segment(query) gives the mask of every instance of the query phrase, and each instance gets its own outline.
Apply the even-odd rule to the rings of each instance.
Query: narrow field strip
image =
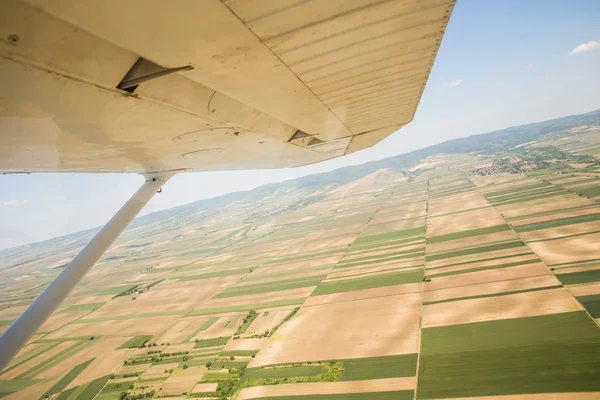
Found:
[[[423,273],[422,269],[417,269],[419,270],[377,275],[362,278],[358,278],[343,280],[332,282],[321,283],[310,296],[315,296],[336,293],[351,291],[395,285],[418,282],[422,281],[423,277]]]
[[[520,240],[497,244],[487,245],[461,250],[457,250],[449,252],[439,253],[425,256],[425,261],[433,261],[473,254],[492,252],[493,251],[509,249],[521,247],[525,247],[525,244]]]
[[[430,305],[451,302],[465,300],[487,298],[505,296],[510,295],[531,292],[541,291],[555,289],[559,289],[563,287],[562,285],[556,285],[552,286],[548,286],[528,289],[524,289],[504,292],[498,293],[494,293],[478,295],[471,296],[459,297],[448,299],[427,302],[423,302],[423,305]]]

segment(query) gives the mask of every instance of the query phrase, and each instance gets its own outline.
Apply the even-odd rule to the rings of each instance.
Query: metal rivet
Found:
[[[12,34],[8,36],[8,41],[14,44],[16,44],[19,40],[20,39],[18,35]]]

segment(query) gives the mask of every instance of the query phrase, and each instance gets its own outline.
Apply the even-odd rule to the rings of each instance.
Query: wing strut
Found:
[[[176,173],[145,174],[146,181],[100,231],[63,270],[39,296],[0,337],[0,371],[4,369],[21,348],[42,325],[68,295],[76,285],[97,262],[116,239],[167,180]]]

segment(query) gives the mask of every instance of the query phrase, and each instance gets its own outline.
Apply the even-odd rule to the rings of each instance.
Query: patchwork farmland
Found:
[[[553,122],[494,139],[493,149],[485,149],[480,138],[461,143],[459,152],[453,142],[395,158],[195,203],[138,218],[0,375],[0,398],[9,399],[103,400],[156,398],[306,399],[544,399],[600,399],[600,160],[600,112],[571,121]],[[0,332],[7,328],[94,234],[88,231],[0,253]]]

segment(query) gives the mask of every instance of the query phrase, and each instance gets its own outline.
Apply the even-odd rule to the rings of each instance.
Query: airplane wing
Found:
[[[81,172],[151,172],[293,167],[337,157],[370,147],[412,120],[420,99],[454,5],[454,0],[184,0],[168,2],[153,0],[105,1],[57,0],[0,1],[0,172],[76,171]]]

